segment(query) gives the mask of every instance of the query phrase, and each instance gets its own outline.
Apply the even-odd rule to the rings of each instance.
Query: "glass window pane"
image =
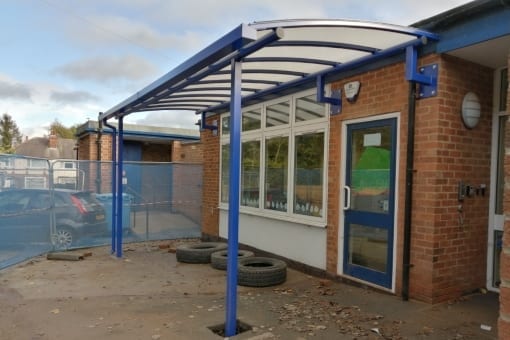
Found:
[[[242,131],[248,131],[260,129],[261,125],[261,108],[259,108],[252,110],[243,112],[242,115]]]
[[[289,123],[290,109],[290,103],[287,101],[280,103],[266,106],[266,127],[270,127],[288,124]]]
[[[349,263],[381,272],[386,272],[388,244],[388,231],[384,229],[353,224],[351,227],[349,235]]]
[[[230,133],[230,116],[225,116],[227,117],[222,117],[221,122],[222,122],[221,125],[222,135],[226,135]]]
[[[391,139],[391,128],[388,126],[363,129],[352,132],[351,158],[351,192],[351,209],[379,213],[389,213],[390,209],[389,205],[390,185]]]
[[[323,217],[323,185],[324,163],[324,132],[300,135],[295,137],[295,152],[294,207],[293,211],[297,214]]]
[[[229,196],[229,157],[230,149],[229,144],[225,144],[227,145],[222,145],[221,150],[221,202],[227,203]]]
[[[266,139],[265,150],[266,159],[265,168],[265,208],[270,210],[287,211],[287,189],[288,167],[288,136],[283,137],[277,137]]]
[[[298,122],[311,120],[325,117],[325,104],[316,102],[316,95],[309,95],[311,96],[302,97],[297,99],[296,103],[295,122]]]
[[[242,143],[242,154],[241,183],[241,206],[259,207],[259,200],[260,156],[260,141],[250,141]]]

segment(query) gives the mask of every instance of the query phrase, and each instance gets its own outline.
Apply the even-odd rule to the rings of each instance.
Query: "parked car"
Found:
[[[108,232],[104,207],[95,199],[95,194],[91,192],[56,189],[51,192],[46,189],[11,189],[0,192],[0,243],[5,244],[34,243],[52,241],[57,249],[66,249],[76,244],[77,240],[81,237],[101,234],[105,236]],[[54,217],[55,221],[55,231],[51,232],[51,221]]]

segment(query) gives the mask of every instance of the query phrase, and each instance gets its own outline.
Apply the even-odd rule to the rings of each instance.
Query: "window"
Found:
[[[295,159],[294,202],[294,213],[303,215],[322,216],[323,183],[324,157],[324,133],[312,133],[300,135],[295,137]]]
[[[28,159],[28,167],[31,168],[39,168],[37,169],[44,168],[49,168],[49,165],[47,161],[43,159]]]
[[[316,102],[315,90],[306,93],[289,96],[251,107],[244,108],[242,115],[241,154],[241,180],[240,197],[241,211],[267,215],[282,219],[305,221],[310,224],[323,225],[325,217],[325,204],[326,148],[328,121],[325,104]],[[226,114],[221,117],[221,142],[220,199],[223,204],[228,202],[229,168],[230,116]]]
[[[241,205],[251,207],[259,207],[259,199],[260,167],[260,141],[249,141],[242,143],[241,156]]]
[[[14,159],[12,156],[0,155],[0,168],[9,169],[14,168]]]
[[[74,169],[74,167],[75,169],[74,162],[64,162],[63,166],[64,164],[63,168],[68,169]]]
[[[42,188],[46,188],[46,178],[44,177],[25,177],[25,188],[38,189]]]
[[[285,125],[289,123],[290,109],[290,105],[289,101],[283,101],[285,102],[273,104],[266,107],[266,127],[271,127],[276,126]]]
[[[295,122],[302,122],[325,117],[324,104],[316,102],[315,95],[310,95],[305,97],[297,98],[296,103],[296,107]]]
[[[252,110],[243,112],[242,115],[242,131],[248,131],[260,129],[261,125],[261,112],[260,108]]]
[[[283,137],[274,137],[266,139],[265,144],[265,199],[265,203],[264,207],[267,209],[281,211],[287,211],[287,193],[288,171],[288,136]]]

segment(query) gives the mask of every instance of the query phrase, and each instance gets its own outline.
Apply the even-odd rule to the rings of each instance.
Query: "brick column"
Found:
[[[510,179],[510,123],[507,122],[505,137],[505,163],[504,161],[505,181],[504,204],[505,219],[503,239],[503,249],[501,255],[501,268],[500,272],[501,276],[500,293],[500,308],[498,326],[499,339],[510,339],[510,218],[510,185],[509,187]],[[510,86],[507,90],[507,105],[506,109],[507,113],[510,113]],[[508,62],[508,70],[510,75],[510,53],[509,51]]]
[[[203,158],[203,175],[202,198],[202,238],[205,240],[213,240],[219,237],[219,183],[220,171],[219,167],[220,163],[220,139],[218,135],[216,136],[209,130],[201,131],[201,140],[204,147]],[[220,120],[220,116],[215,116],[208,119],[207,124],[211,124],[214,119]]]

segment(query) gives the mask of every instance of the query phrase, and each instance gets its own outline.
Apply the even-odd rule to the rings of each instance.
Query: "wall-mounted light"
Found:
[[[461,113],[462,120],[465,126],[470,129],[474,128],[478,123],[480,119],[481,113],[481,107],[480,102],[476,94],[469,92],[464,96],[462,104]]]

